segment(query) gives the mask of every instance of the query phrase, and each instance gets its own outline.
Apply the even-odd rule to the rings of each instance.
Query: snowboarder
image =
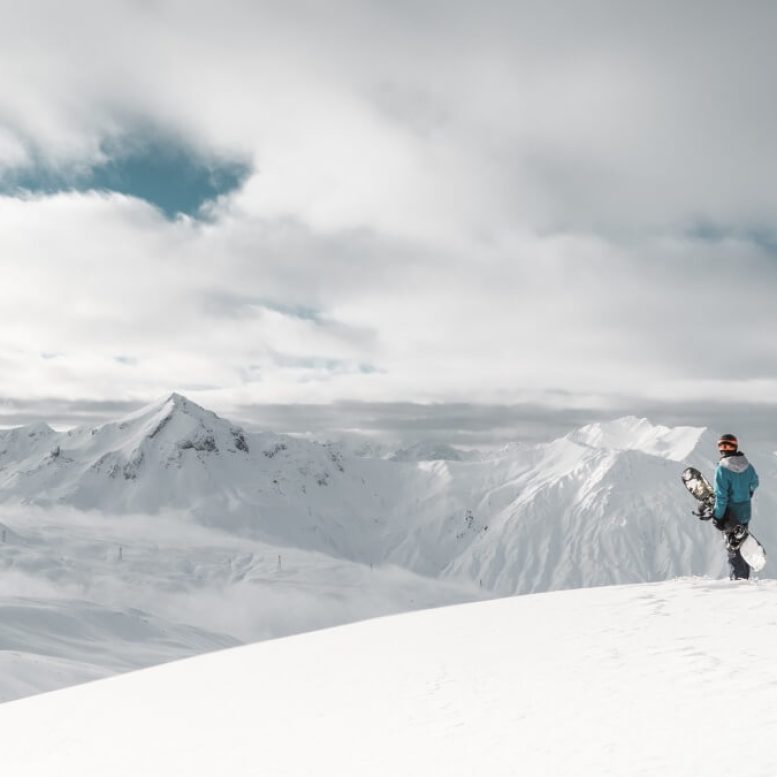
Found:
[[[741,527],[747,527],[751,518],[751,500],[759,482],[758,476],[753,466],[738,448],[738,440],[734,434],[723,434],[719,439],[717,445],[721,458],[715,473],[715,505],[712,523],[725,535],[731,579],[749,579],[750,568],[740,554],[740,545],[747,533]]]

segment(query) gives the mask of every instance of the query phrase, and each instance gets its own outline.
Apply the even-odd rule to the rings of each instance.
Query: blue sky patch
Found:
[[[51,194],[63,191],[85,191],[98,190],[115,192],[143,199],[157,207],[171,220],[180,214],[197,216],[203,205],[239,188],[251,172],[251,167],[244,160],[220,158],[206,155],[180,140],[148,133],[140,133],[134,136],[106,145],[103,150],[106,161],[86,171],[73,172],[53,169],[41,161],[31,166],[0,178],[0,192],[12,194],[21,190],[39,194]]]

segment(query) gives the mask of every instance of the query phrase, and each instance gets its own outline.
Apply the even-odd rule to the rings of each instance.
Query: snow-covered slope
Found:
[[[482,598],[484,593],[474,587],[426,578],[390,565],[374,567],[295,548],[282,548],[189,522],[184,516],[167,514],[112,516],[60,508],[43,509],[28,507],[0,510],[0,654],[0,702],[240,643],[282,636],[370,617]]]
[[[777,763],[777,623],[769,615],[777,601],[777,585],[684,580],[667,583],[571,591],[514,598],[403,615],[212,654],[0,706],[0,766],[15,777],[88,777],[186,774],[192,777],[270,775],[275,777],[385,775],[505,776],[592,775],[599,777],[707,777],[772,775]]]
[[[240,644],[236,639],[165,619],[133,608],[115,609],[88,601],[58,597],[44,598],[2,596],[0,603],[0,702],[84,682]]]

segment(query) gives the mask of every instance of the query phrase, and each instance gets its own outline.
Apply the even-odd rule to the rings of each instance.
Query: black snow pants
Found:
[[[733,550],[729,545],[729,541],[730,533],[739,527],[739,523],[731,515],[728,510],[724,516],[724,524],[720,528],[725,539],[731,580],[745,579],[749,579],[750,573],[750,567],[742,557],[738,546]]]

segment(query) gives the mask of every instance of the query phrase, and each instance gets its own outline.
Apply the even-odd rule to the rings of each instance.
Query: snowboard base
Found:
[[[746,563],[756,572],[761,570],[765,566],[767,558],[765,550],[758,540],[749,532],[739,547],[740,554]]]

